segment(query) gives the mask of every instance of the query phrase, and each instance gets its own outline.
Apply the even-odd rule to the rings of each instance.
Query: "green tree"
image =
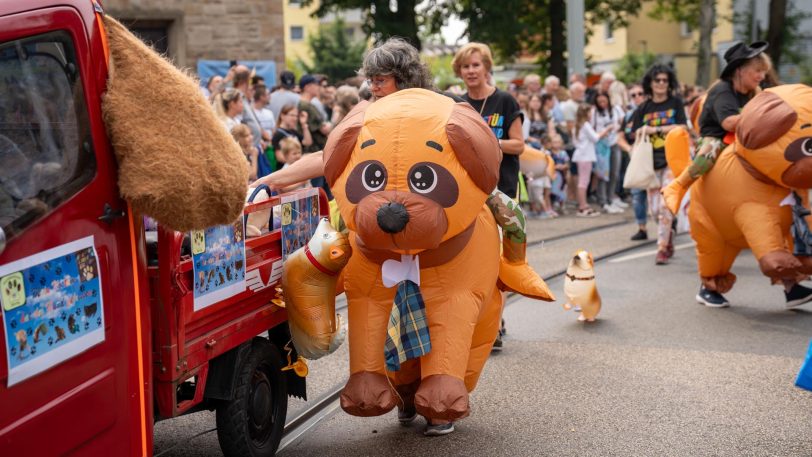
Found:
[[[455,3],[455,13],[468,23],[466,34],[470,40],[489,43],[502,58],[512,58],[522,53],[539,55],[538,63],[544,71],[566,80],[566,23],[565,19],[566,4],[565,0],[461,0]],[[635,14],[640,10],[643,0],[585,0],[585,10],[592,24],[608,23],[615,27],[621,27],[627,25],[629,15]],[[579,33],[590,34],[588,30]]]
[[[392,36],[396,36],[404,38],[421,50],[421,41],[418,34],[420,24],[424,21],[418,19],[417,0],[322,0],[314,14],[319,17],[338,11],[352,9],[360,9],[365,18],[365,22],[362,28],[366,34],[377,42],[381,42]],[[429,0],[427,8],[430,10],[436,7],[437,0]],[[303,5],[310,5],[314,0],[303,0]]]
[[[627,54],[615,65],[614,72],[618,80],[628,84],[641,82],[644,75],[648,68],[655,63],[655,56],[653,53],[645,52],[640,54],[632,53]]]
[[[357,69],[361,66],[366,45],[363,41],[353,41],[349,39],[344,21],[338,18],[334,23],[320,26],[317,34],[309,38],[308,43],[313,64],[308,65],[300,59],[297,63],[308,73],[323,74],[327,76],[330,81],[338,81],[355,76]]]
[[[809,13],[798,10],[795,5],[798,0],[771,0],[769,22],[766,32],[759,27],[755,32],[755,40],[767,40],[770,45],[767,51],[771,58],[776,69],[781,63],[790,63],[798,65],[804,65],[808,58],[804,53],[803,45],[806,40],[812,39],[809,33],[801,28],[802,23],[809,17]],[[753,19],[751,10],[744,13],[734,15],[732,19],[738,35],[750,37],[752,33]]]
[[[423,0],[419,5],[417,0],[322,0],[314,15],[321,17],[339,10],[359,8],[366,17],[363,30],[378,43],[392,36],[404,37],[420,49],[421,41],[418,31],[422,27],[428,34],[436,34],[452,14],[458,15],[467,25],[465,34],[470,40],[488,43],[500,58],[511,59],[522,53],[537,54],[542,68],[562,78],[566,79],[566,57],[565,0]],[[625,26],[629,15],[638,13],[644,0],[585,0],[585,9],[593,23],[611,23],[614,27]],[[314,0],[302,0],[306,6]]]
[[[667,19],[684,22],[693,28],[699,28],[699,39],[697,45],[698,58],[695,84],[708,87],[711,74],[711,55],[712,51],[711,40],[713,29],[716,24],[716,0],[683,0],[679,1],[669,0],[655,0],[656,4],[650,16],[656,19]]]

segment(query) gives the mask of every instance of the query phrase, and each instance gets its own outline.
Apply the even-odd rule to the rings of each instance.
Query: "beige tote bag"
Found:
[[[660,187],[660,184],[655,172],[653,165],[653,149],[648,135],[643,134],[643,128],[639,128],[636,134],[636,139],[631,151],[629,164],[624,178],[623,187],[629,189],[646,189]]]

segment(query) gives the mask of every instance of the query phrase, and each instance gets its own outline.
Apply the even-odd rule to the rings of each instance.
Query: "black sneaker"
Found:
[[[799,284],[795,284],[790,290],[789,292],[785,292],[785,296],[786,300],[785,307],[788,308],[792,308],[801,305],[810,301],[812,301],[812,289],[803,286]]]
[[[414,406],[410,408],[400,409],[400,406],[398,409],[398,419],[400,423],[405,425],[409,424],[414,421],[417,416],[417,412]]]
[[[492,348],[492,352],[501,352],[503,348],[502,334],[501,330],[493,344]]]
[[[730,305],[728,301],[718,292],[709,290],[702,286],[699,292],[696,297],[697,302],[704,305],[708,307],[720,308],[729,307]],[[811,294],[812,290],[809,290]]]
[[[647,232],[643,230],[639,230],[638,232],[633,235],[630,239],[633,241],[639,241],[646,240],[648,239]]]

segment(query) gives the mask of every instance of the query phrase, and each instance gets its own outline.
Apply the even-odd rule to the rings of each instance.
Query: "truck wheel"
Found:
[[[225,457],[262,457],[274,455],[281,440],[287,412],[287,393],[285,377],[281,370],[283,363],[278,349],[266,339],[257,337],[253,340],[250,354],[240,365],[232,400],[223,402],[217,407],[216,416],[218,439]]]

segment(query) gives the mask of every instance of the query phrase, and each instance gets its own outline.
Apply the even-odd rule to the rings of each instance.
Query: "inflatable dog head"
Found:
[[[800,84],[778,86],[766,90],[755,97],[744,107],[736,132],[737,152],[759,171],[775,182],[791,188],[812,188],[812,87]]]
[[[330,136],[324,149],[325,175],[335,195],[341,213],[349,229],[358,233],[366,246],[373,249],[393,250],[403,253],[435,248],[442,242],[467,229],[474,221],[488,196],[494,189],[498,180],[501,152],[495,137],[478,113],[467,104],[454,102],[451,98],[423,89],[406,89],[387,96],[371,104],[364,103],[355,107]]]

